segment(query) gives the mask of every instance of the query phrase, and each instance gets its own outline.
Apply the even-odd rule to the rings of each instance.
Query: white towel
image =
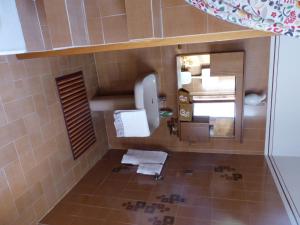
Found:
[[[122,163],[127,164],[137,165],[142,164],[152,164],[156,163],[160,164],[164,164],[166,160],[168,154],[166,152],[158,151],[148,151],[144,150],[128,149],[127,153],[124,155],[123,156]]]
[[[163,164],[141,164],[138,166],[137,173],[147,175],[160,175],[161,171],[163,167]]]
[[[146,137],[150,136],[150,132],[146,113],[144,109],[140,109],[142,110],[118,110],[114,112],[114,120],[115,118],[114,124],[116,129],[117,137]]]
[[[138,165],[138,168],[137,173],[139,173],[149,175],[153,175],[160,174],[167,157],[168,154],[166,152],[158,151],[149,151],[141,150],[129,149],[125,155],[124,154],[121,163],[126,164]]]

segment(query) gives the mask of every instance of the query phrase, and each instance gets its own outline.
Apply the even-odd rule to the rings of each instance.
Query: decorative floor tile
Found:
[[[154,177],[137,174],[134,167],[120,164],[123,152],[111,150],[96,165],[64,198],[41,222],[45,225],[79,225],[83,224],[100,225],[223,225],[265,225],[269,224],[276,225],[291,225],[270,173],[263,158],[259,156],[239,156],[233,155],[172,153],[172,157],[168,158],[163,172],[164,180],[155,180]],[[252,167],[246,161],[250,160]]]
[[[237,172],[237,170],[236,169],[229,166],[216,166],[218,167],[214,167],[216,168],[214,169],[216,173],[219,173],[221,178],[223,178],[227,180],[232,180],[237,181],[242,179],[243,177],[241,173]]]

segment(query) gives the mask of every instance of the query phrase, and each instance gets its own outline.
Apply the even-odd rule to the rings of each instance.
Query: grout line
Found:
[[[206,22],[206,33],[208,33],[209,29],[209,25],[208,16],[210,15],[206,14],[205,16]]]
[[[162,0],[160,0],[160,16],[161,30],[161,37],[164,37],[164,31],[163,16],[163,11]]]
[[[102,29],[102,34],[103,44],[106,44],[105,35],[104,31],[104,27],[102,18],[100,9],[98,7],[100,17],[99,17],[101,29]],[[97,18],[98,20],[98,17]]]
[[[15,198],[13,194],[12,195],[12,190],[8,181],[8,180],[5,170],[4,172],[4,168],[1,169],[7,185],[11,196],[13,200],[13,204],[17,212],[19,218],[20,215],[19,210],[18,210],[15,202]]]
[[[42,27],[40,22],[40,18],[37,8],[36,1],[34,0],[33,2],[35,9],[36,14],[38,22],[40,33],[42,40],[44,49],[46,49],[46,46],[42,30]]]
[[[3,110],[5,122],[5,124],[0,127],[2,127],[7,125],[11,122],[8,121],[8,117],[6,111],[4,107],[4,102],[3,104],[2,96],[0,96],[0,104]]]
[[[153,0],[150,0],[150,2],[151,6],[150,4],[151,10],[151,15],[152,29],[152,36],[154,39],[155,35],[154,21],[153,8]]]
[[[72,44],[73,47],[74,45],[73,37],[72,32],[71,25],[69,16],[68,7],[67,0],[63,0],[65,1],[65,6],[68,22],[69,26],[70,36]]]
[[[83,10],[84,18],[84,26],[86,34],[87,44],[92,44],[90,43],[89,30],[88,32],[87,18],[85,5],[85,1],[83,1],[85,0],[81,1],[81,5]]]
[[[99,93],[100,91],[100,82],[99,75],[100,77],[98,70],[98,66],[96,58],[96,53],[93,53],[93,57],[95,65],[97,80],[98,85],[97,83],[98,89]]]
[[[109,15],[105,16],[101,16],[101,18],[106,18],[118,16],[126,16],[126,13],[121,13],[119,14]]]
[[[20,194],[20,196],[23,195],[29,187],[28,188],[29,184],[25,176],[25,174],[21,164],[20,155],[18,151],[17,150],[15,142],[13,142],[14,147],[17,155],[19,166],[20,164],[21,173],[25,181],[27,188],[27,189],[23,190],[22,194]]]

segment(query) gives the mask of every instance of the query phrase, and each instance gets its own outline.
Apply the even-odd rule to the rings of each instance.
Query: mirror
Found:
[[[179,120],[183,123],[195,123],[192,125],[184,124],[182,132],[187,132],[190,134],[182,136],[192,135],[187,128],[193,126],[193,132],[201,131],[194,128],[201,126],[203,136],[199,136],[195,139],[207,139],[206,135],[210,138],[240,138],[240,129],[242,114],[242,102],[243,70],[236,67],[243,67],[243,57],[239,65],[233,62],[236,53],[220,53],[218,54],[204,54],[182,55],[177,57],[177,69],[179,116]],[[185,95],[185,101],[182,101],[183,97]]]

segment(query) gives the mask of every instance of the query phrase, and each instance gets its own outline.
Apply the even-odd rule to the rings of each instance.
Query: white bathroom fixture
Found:
[[[158,90],[158,81],[156,75],[152,73],[136,81],[134,89],[134,95],[122,95],[100,96],[96,96],[91,99],[89,103],[90,105],[91,111],[109,111],[122,110],[133,111],[137,109],[145,110],[149,129],[151,135],[154,131],[160,124],[159,101]]]
[[[134,109],[135,105],[134,100],[134,96],[132,95],[112,95],[110,96],[97,96],[93,97],[90,101],[90,107],[91,111],[108,111],[117,110]]]
[[[151,133],[159,126],[160,122],[159,106],[158,87],[158,83],[156,75],[153,73],[148,75],[141,79],[137,80],[134,91],[135,99],[135,105],[137,109],[145,109],[149,126],[150,132]]]

